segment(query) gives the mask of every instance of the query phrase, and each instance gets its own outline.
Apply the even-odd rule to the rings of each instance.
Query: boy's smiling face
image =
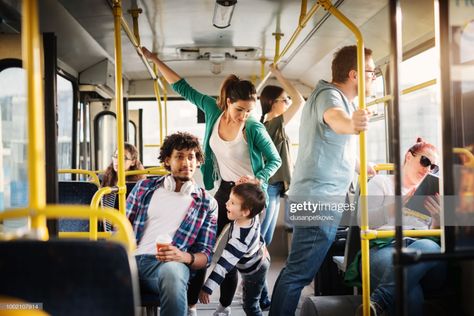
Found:
[[[249,216],[250,212],[250,210],[246,209],[242,209],[242,199],[233,193],[231,192],[229,199],[226,203],[227,212],[227,216],[229,220],[233,221],[236,220],[245,219]]]

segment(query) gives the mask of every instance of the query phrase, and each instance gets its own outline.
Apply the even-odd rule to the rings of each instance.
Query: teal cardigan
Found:
[[[248,144],[251,166],[255,177],[262,180],[262,189],[266,192],[269,178],[277,171],[281,164],[281,159],[274,145],[263,124],[251,116],[245,123],[246,139]],[[197,91],[187,83],[185,79],[181,79],[171,85],[174,90],[184,98],[194,104],[205,113],[206,126],[205,127],[205,134],[203,144],[205,155],[205,159],[204,164],[200,167],[203,174],[204,185],[207,190],[214,189],[214,181],[218,179],[217,164],[214,163],[214,155],[210,147],[209,140],[211,136],[214,126],[222,112],[217,105],[216,99],[201,93]]]

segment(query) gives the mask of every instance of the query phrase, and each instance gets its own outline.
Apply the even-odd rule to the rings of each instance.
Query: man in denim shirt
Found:
[[[198,139],[189,133],[176,133],[165,138],[160,150],[160,161],[171,174],[161,177],[146,179],[137,183],[127,199],[127,216],[132,224],[136,237],[138,246],[135,253],[139,275],[141,289],[159,295],[161,305],[160,314],[174,316],[187,315],[187,288],[191,269],[196,270],[205,268],[211,262],[212,250],[216,240],[217,202],[202,188],[195,184],[192,178],[198,164],[203,162],[203,154]],[[156,243],[156,238],[165,235],[169,236],[169,245],[159,247]]]
[[[357,110],[353,102],[358,93],[357,46],[345,46],[335,53],[332,65],[332,82],[320,81],[307,101],[302,113],[299,136],[300,141],[297,159],[289,192],[290,206],[300,206],[312,201],[321,201],[325,203],[343,202],[356,169],[356,133],[367,130],[369,115],[366,110]],[[302,225],[295,221],[291,250],[285,268],[281,271],[273,293],[270,315],[294,315],[303,287],[310,283],[320,267],[334,239],[342,212],[327,212],[331,220],[319,220]],[[365,49],[365,63],[366,95],[369,91],[375,78],[375,65],[369,49]]]

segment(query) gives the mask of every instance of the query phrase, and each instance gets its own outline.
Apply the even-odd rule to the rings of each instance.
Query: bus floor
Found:
[[[280,257],[272,257],[271,265],[269,271],[267,275],[267,280],[269,288],[269,292],[272,293],[274,286],[276,280],[281,270],[285,264],[286,258]],[[198,316],[211,316],[215,310],[218,304],[219,296],[219,290],[216,290],[211,297],[211,304],[203,304],[199,303],[197,306],[197,312]],[[231,316],[245,316],[245,312],[243,311],[241,299],[242,294],[241,289],[238,288],[231,307]],[[314,284],[312,283],[303,289],[301,297],[298,306],[298,308],[295,315],[299,315],[302,302],[308,296],[314,295]],[[262,315],[268,315],[268,311],[264,311]],[[239,277],[239,285],[240,283],[240,275]]]

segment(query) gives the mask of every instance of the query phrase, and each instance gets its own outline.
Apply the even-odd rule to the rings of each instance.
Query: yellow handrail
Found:
[[[163,117],[161,99],[158,83],[158,82],[156,79],[153,83],[154,90],[155,96],[157,103],[159,115],[160,135],[160,148],[163,141]],[[157,69],[156,65],[154,65],[154,66],[154,70],[156,73]]]
[[[62,218],[66,217],[71,218],[83,218],[94,217],[106,220],[113,224],[117,230],[110,235],[110,240],[119,242],[123,244],[129,253],[133,251],[136,247],[136,243],[132,227],[127,218],[123,215],[110,208],[100,209],[92,209],[86,206],[70,205],[47,205],[46,208],[40,209],[26,208],[8,209],[0,213],[0,220],[16,218],[31,217],[41,216],[46,218]],[[0,233],[0,240],[2,236]],[[104,236],[108,234],[101,234]]]
[[[422,89],[436,84],[436,79],[432,79],[432,80],[427,81],[407,88],[401,91],[401,95],[405,95]],[[375,105],[381,103],[387,102],[393,99],[391,95],[387,95],[380,98],[378,98],[368,103],[367,102],[367,107]]]
[[[168,135],[168,120],[167,101],[167,92],[166,85],[167,83],[164,77],[161,77],[162,83],[163,95],[164,113],[164,119],[165,125],[164,130],[165,128],[164,136]]]
[[[104,195],[110,194],[118,191],[118,188],[116,187],[103,187],[96,191],[91,201],[90,206],[90,207],[94,209],[97,208],[97,209],[100,208],[100,204]]]
[[[169,173],[165,168],[160,166],[161,167],[154,167],[148,168],[141,170],[134,170],[126,171],[125,174],[127,176],[133,175],[152,174],[161,175],[165,175]]]
[[[362,239],[368,240],[395,237],[395,230],[372,230],[368,229],[370,230],[362,231],[362,229],[360,234]],[[435,237],[439,237],[442,233],[442,229],[432,229],[428,230],[403,230],[403,235],[406,237],[429,237],[427,236]]]
[[[274,65],[276,66],[281,59],[281,57],[285,55],[294,43],[299,34],[306,25],[308,21],[312,18],[321,5],[317,2],[312,6],[308,13],[306,13],[307,0],[302,0],[301,10],[299,22],[297,27],[288,42],[285,46],[283,50],[278,57],[274,59]],[[256,88],[257,92],[261,91],[265,83],[271,75],[270,71],[262,80]]]
[[[136,31],[138,35],[138,27],[136,30],[134,27],[134,32],[132,32],[127,22],[123,16],[121,14],[120,18],[120,22],[122,27],[130,41],[135,48],[137,52],[137,53],[147,69],[150,75],[154,81],[158,80],[158,76],[157,74],[149,63],[147,59],[143,56],[141,49],[139,36],[134,36]],[[161,81],[157,83],[163,88],[161,85]],[[113,1],[117,1],[119,0],[115,0]],[[135,25],[135,21],[134,19],[134,23]],[[137,9],[140,10],[142,9]]]
[[[99,177],[98,177],[96,172],[94,171],[82,169],[59,169],[58,172],[58,174],[69,174],[67,173],[76,174],[83,174],[89,176],[92,180],[89,181],[93,183],[98,187],[100,187],[100,182]]]
[[[377,171],[383,171],[381,170],[389,171],[393,171],[394,169],[394,164],[392,163],[381,163],[376,165],[375,164],[374,169]]]
[[[474,167],[474,156],[472,152],[466,148],[453,148],[453,153],[458,154],[464,155],[467,157],[468,161],[466,162],[466,166]]]
[[[351,30],[355,37],[357,42],[357,59],[358,85],[358,97],[360,109],[366,109],[365,100],[365,72],[365,51],[363,38],[359,29],[336,8],[332,4],[330,0],[320,0],[319,3],[329,12],[344,24],[347,28]],[[360,158],[360,170],[359,181],[360,185],[361,217],[361,230],[368,230],[368,218],[367,195],[367,166],[366,143],[366,132],[360,132],[359,136]],[[363,316],[370,316],[370,283],[369,250],[369,240],[361,239],[362,265],[362,292]]]
[[[24,0],[22,4],[22,30],[21,34],[22,44],[22,62],[27,74],[28,123],[28,172],[29,194],[29,206],[32,208],[44,208],[46,204],[45,150],[44,137],[45,133],[44,122],[44,103],[41,64],[42,66],[41,52],[41,40],[39,30],[39,14],[37,0]],[[30,223],[32,228],[41,232],[42,238],[48,239],[48,233],[45,217],[39,214],[35,214],[35,216],[30,217]]]
[[[122,68],[122,58],[121,35],[121,27],[122,13],[121,0],[114,0],[113,6],[114,26],[114,37],[115,59],[115,95],[117,127],[118,168],[117,175],[118,180],[117,184],[118,190],[119,210],[121,214],[125,215],[125,197],[126,191],[124,169],[125,171],[125,165],[124,156],[125,152],[124,147],[124,120],[123,113]]]

